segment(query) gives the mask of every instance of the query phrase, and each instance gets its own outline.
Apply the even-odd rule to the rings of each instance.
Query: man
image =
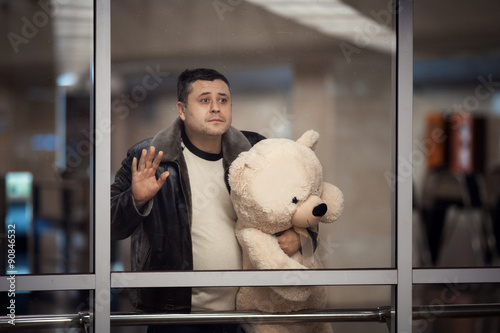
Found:
[[[241,251],[234,234],[236,215],[231,204],[227,179],[227,172],[232,161],[241,153],[263,138],[257,133],[240,131],[231,126],[232,116],[232,104],[229,82],[223,75],[214,70],[202,68],[183,72],[177,80],[178,98],[177,109],[179,117],[171,127],[161,131],[152,138],[141,141],[129,150],[111,188],[112,232],[113,239],[123,239],[132,235],[131,258],[133,271],[192,270],[241,270]],[[133,290],[130,300],[137,309],[155,312],[175,311],[179,312],[200,311],[230,311],[235,309],[235,296],[238,288],[145,288]],[[299,237],[292,229],[277,237],[282,248],[289,256],[300,249]],[[198,327],[200,332],[236,332],[236,324],[229,327],[213,325],[209,327]],[[175,332],[198,332],[191,327],[176,326]],[[160,327],[150,327],[149,332],[161,331]]]

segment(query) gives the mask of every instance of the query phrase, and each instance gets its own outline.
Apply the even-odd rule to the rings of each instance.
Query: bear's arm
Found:
[[[237,231],[236,235],[244,252],[247,254],[252,268],[257,269],[306,269],[308,268],[291,258],[282,251],[276,237],[262,232],[260,230],[247,228]]]
[[[286,255],[281,249],[275,236],[267,234],[255,229],[241,229],[236,232],[237,237],[241,245],[243,250],[250,262],[253,269],[308,269],[306,267]],[[288,287],[269,287],[286,300],[297,302],[304,302],[311,296],[312,289],[306,286],[303,287],[292,286]],[[297,284],[296,279],[301,277],[303,273],[294,272],[284,273],[284,278],[289,279],[292,284]]]
[[[308,268],[288,256],[281,249],[275,236],[264,233],[258,229],[241,229],[236,232],[236,236],[243,250],[248,256],[252,268],[259,269],[306,269]]]

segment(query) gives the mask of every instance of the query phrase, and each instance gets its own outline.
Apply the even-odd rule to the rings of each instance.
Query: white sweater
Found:
[[[242,259],[241,250],[234,232],[236,216],[229,194],[224,181],[224,172],[222,162],[222,156],[204,153],[193,148],[194,152],[185,147],[183,152],[187,165],[192,196],[192,203],[193,211],[191,232],[193,248],[193,258],[194,270],[237,270],[242,269]],[[229,311],[235,309],[235,297],[239,287],[222,287],[218,288],[193,288],[192,297],[192,311]]]

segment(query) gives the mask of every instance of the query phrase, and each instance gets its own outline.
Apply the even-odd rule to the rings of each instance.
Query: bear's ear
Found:
[[[231,189],[236,191],[239,192],[242,186],[240,186],[243,171],[244,171],[246,159],[245,156],[245,151],[244,153],[240,153],[238,157],[232,162],[229,169],[228,180]]]
[[[229,171],[228,180],[230,186],[233,191],[233,188],[236,192],[241,193],[245,190],[248,185],[248,180],[246,180],[244,174],[246,169],[251,168],[254,163],[252,162],[255,158],[255,153],[252,151],[247,151],[239,154],[237,158],[231,163]]]
[[[257,156],[257,153],[253,150],[248,150],[250,151],[241,152],[235,160],[231,163],[230,170],[234,168],[234,172],[240,171],[244,169],[244,168],[248,168],[252,169],[256,168],[260,165],[259,160],[256,156]]]
[[[314,151],[316,147],[316,145],[319,139],[319,135],[316,131],[312,130],[307,130],[297,141],[297,143],[301,144],[313,150]]]

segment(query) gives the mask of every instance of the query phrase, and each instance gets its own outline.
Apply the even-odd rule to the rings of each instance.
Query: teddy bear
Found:
[[[315,130],[308,130],[296,141],[280,138],[265,139],[257,143],[249,150],[240,154],[231,165],[228,177],[233,205],[237,215],[235,233],[243,252],[243,270],[265,270],[269,269],[300,270],[320,268],[320,264],[314,255],[317,229],[319,223],[333,223],[343,211],[343,194],[337,187],[329,183],[323,182],[322,167],[314,151],[320,135]],[[236,300],[237,310],[276,313],[288,313],[307,309],[316,310],[326,307],[326,288],[321,286],[294,286],[294,282],[307,277],[307,271],[292,271],[284,273],[283,278],[292,284],[285,286],[255,287],[244,286],[239,289]],[[332,332],[331,324],[319,322],[295,322],[282,324],[244,324],[246,333],[299,332]],[[293,227],[300,236],[302,249],[290,257],[281,250],[276,235]]]

